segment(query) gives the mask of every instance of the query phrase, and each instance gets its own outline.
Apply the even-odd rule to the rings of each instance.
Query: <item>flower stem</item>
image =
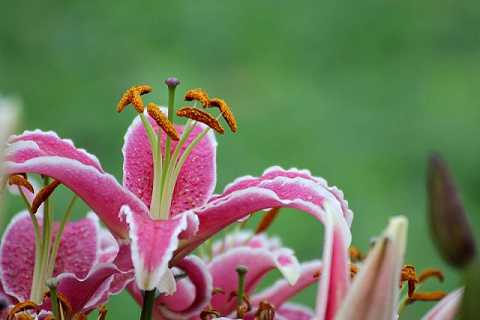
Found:
[[[156,289],[145,291],[144,290],[143,299],[143,304],[141,313],[140,320],[151,320],[152,318],[153,305],[154,305]]]
[[[55,319],[63,319],[60,317],[59,302],[56,287],[56,280],[50,278],[47,282],[47,286],[49,287],[52,310]]]

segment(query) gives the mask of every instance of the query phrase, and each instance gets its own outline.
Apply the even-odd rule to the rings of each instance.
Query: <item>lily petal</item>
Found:
[[[262,248],[238,247],[229,250],[225,253],[215,257],[210,263],[208,268],[213,278],[214,287],[222,289],[225,294],[217,294],[212,297],[211,303],[214,309],[218,311],[222,314],[227,315],[235,309],[235,299],[230,299],[230,295],[238,289],[238,283],[236,269],[239,265],[247,267],[248,271],[245,277],[245,290],[247,294],[253,292],[261,279],[270,271],[276,268],[280,271],[292,286],[298,279],[300,266],[291,249],[283,248],[272,251]]]
[[[17,144],[19,142],[34,142],[30,144],[31,148],[24,148],[15,152],[15,162],[23,162],[30,159],[45,156],[58,156],[77,160],[83,164],[96,168],[100,172],[104,172],[99,161],[95,156],[88,153],[82,149],[76,148],[72,141],[67,139],[61,139],[54,131],[44,132],[40,130],[36,130],[34,131],[26,131],[20,135],[16,136],[12,136],[9,140],[9,144]],[[24,146],[28,146],[28,144],[23,144]]]
[[[28,213],[24,211],[15,216],[11,221],[3,235],[0,251],[0,278],[6,293],[21,301],[29,297],[31,288],[35,257],[35,247],[33,226]],[[97,219],[87,218],[66,225],[58,253],[55,268],[55,273],[66,272],[70,272],[80,277],[85,276],[97,261],[97,236],[99,228]],[[39,222],[41,226],[41,218]]]
[[[128,225],[119,217],[120,208],[124,205],[128,205],[132,211],[140,215],[148,216],[148,208],[133,194],[124,188],[116,181],[114,177],[106,173],[102,173],[96,168],[90,165],[86,165],[75,159],[53,156],[42,156],[30,159],[23,162],[16,162],[17,154],[14,152],[9,154],[9,160],[5,164],[5,173],[10,174],[21,172],[41,174],[52,177],[60,181],[74,192],[85,201],[90,208],[97,214],[112,233],[121,238],[127,238],[128,234]]]
[[[271,180],[278,177],[295,178],[301,178],[312,181],[325,188],[335,196],[341,205],[343,214],[349,226],[350,226],[353,219],[353,213],[349,208],[348,201],[344,199],[344,195],[342,191],[335,186],[329,186],[325,178],[313,176],[309,170],[295,168],[285,169],[279,166],[273,166],[266,169],[260,178],[250,176],[246,176],[238,178],[227,186],[222,194],[214,196],[211,200],[215,200],[216,198],[223,197],[227,194],[250,187],[257,186],[262,181],[267,180]]]
[[[229,225],[255,212],[274,207],[285,207],[297,209],[308,213],[327,226],[333,224],[333,228],[342,234],[347,248],[351,240],[351,235],[348,224],[344,217],[340,202],[327,188],[313,181],[299,177],[291,178],[280,176],[270,180],[260,176],[254,181],[250,181],[242,188],[235,188],[235,192],[228,186],[226,193],[220,196],[216,196],[203,207],[195,209],[200,221],[200,227],[196,236],[190,240],[188,244],[178,250],[175,259],[179,259],[195,249],[205,240]],[[326,219],[326,215],[334,214],[335,219]],[[328,202],[331,209],[329,214],[325,209]],[[333,232],[328,235],[333,237]]]
[[[340,310],[338,312],[336,319],[369,319],[390,320],[395,318],[397,310],[397,304],[399,296],[399,280],[405,251],[407,228],[408,223],[406,218],[402,216],[398,216],[391,219],[388,226],[383,235],[376,243],[374,247],[369,254],[358,274],[356,276]]]
[[[72,306],[73,311],[87,313],[91,311],[100,305],[106,303],[109,297],[119,293],[130,283],[134,280],[134,275],[133,270],[126,270],[121,268],[121,263],[114,262],[112,263],[104,263],[98,264],[83,278],[71,273],[63,273],[57,276],[59,283],[57,290],[64,295]],[[121,250],[120,253],[129,253],[128,249]],[[124,257],[119,257],[120,260]]]
[[[252,305],[257,306],[262,301],[267,301],[278,308],[284,305],[284,303],[309,286],[317,283],[322,270],[322,263],[318,260],[314,260],[309,262],[303,263],[300,266],[300,275],[297,281],[294,285],[289,284],[286,280],[283,279],[279,280],[263,291],[252,296],[251,301]]]
[[[202,310],[207,306],[211,299],[212,289],[212,279],[204,262],[196,256],[190,255],[181,260],[177,267],[187,275],[187,278],[177,281],[177,291],[170,296],[162,295],[156,300],[154,308],[154,319],[192,319],[199,315]],[[128,289],[134,298],[138,303],[142,303],[142,298],[141,293],[136,285],[131,284]]]
[[[177,214],[205,204],[212,194],[216,183],[216,147],[217,145],[214,134],[210,132],[192,151],[185,162],[180,172],[174,192],[171,210],[172,214]],[[148,206],[150,206],[153,182],[153,164],[151,147],[143,125],[138,116],[130,126],[125,136],[125,141],[123,149],[124,161],[124,185],[141,199]],[[182,149],[180,155],[184,152],[189,143],[198,135],[199,135],[205,126],[198,124],[193,130]],[[150,122],[155,131],[158,132],[158,126],[153,119],[149,118]],[[176,126],[177,131],[180,135],[183,131],[183,126]],[[165,147],[165,141],[166,135],[162,134],[162,146]],[[171,151],[175,149],[177,142],[173,141],[171,145]]]
[[[434,306],[426,315],[422,317],[422,320],[454,320],[461,303],[463,295],[463,287],[452,292],[445,297]]]
[[[136,274],[137,286],[143,290],[152,290],[157,287],[161,293],[166,293],[171,294],[172,288],[168,286],[162,287],[158,287],[166,272],[168,272],[168,264],[178,246],[179,240],[179,236],[182,232],[191,228],[188,223],[196,219],[191,217],[194,213],[190,211],[167,220],[153,220],[146,216],[134,214],[128,206],[124,206],[121,211],[125,216],[130,228],[130,234],[132,253],[132,258]]]

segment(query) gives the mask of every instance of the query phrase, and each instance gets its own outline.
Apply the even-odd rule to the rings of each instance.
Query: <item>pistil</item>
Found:
[[[220,110],[218,117],[214,117],[205,111],[197,109],[195,105],[181,108],[176,112],[177,116],[187,118],[182,134],[179,136],[174,125],[175,93],[177,87],[181,82],[177,79],[172,77],[164,81],[168,88],[168,112],[166,116],[162,109],[152,102],[147,105],[147,112],[150,118],[154,120],[159,127],[158,132],[155,132],[150,121],[144,112],[142,94],[151,92],[151,87],[146,85],[130,87],[123,95],[117,106],[117,111],[122,112],[128,104],[132,104],[138,113],[144,127],[151,146],[153,162],[153,184],[150,208],[150,216],[154,219],[169,219],[176,182],[184,163],[193,150],[212,129],[223,134],[224,130],[218,120],[223,117],[234,133],[237,128],[236,121],[227,104],[222,99],[216,98],[210,100],[207,93],[201,89],[188,90],[184,100],[200,102],[204,108],[214,107]],[[206,124],[205,128],[182,150],[199,121]],[[162,141],[162,133],[166,134],[164,147]],[[176,147],[172,151],[172,141],[177,141]]]

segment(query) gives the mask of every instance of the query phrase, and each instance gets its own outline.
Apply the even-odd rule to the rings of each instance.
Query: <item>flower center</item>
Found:
[[[160,107],[153,103],[149,103],[146,110],[149,117],[155,121],[159,128],[158,133],[154,130],[145,112],[144,104],[141,95],[151,92],[151,87],[147,85],[141,85],[132,87],[123,94],[117,106],[118,112],[122,112],[128,104],[132,104],[139,115],[148,137],[152,151],[153,163],[153,184],[150,208],[150,216],[154,219],[169,219],[176,182],[186,160],[193,150],[212,129],[223,135],[224,130],[219,121],[222,116],[233,133],[237,131],[237,124],[232,112],[224,100],[217,98],[210,99],[207,93],[201,89],[188,90],[185,95],[185,101],[199,102],[203,108],[217,108],[220,112],[216,118],[209,113],[194,106],[185,106],[176,111],[176,116],[188,119],[180,136],[174,126],[175,102],[175,91],[180,82],[175,78],[168,78],[165,82],[168,88],[168,111],[167,115]],[[199,122],[207,125],[199,134],[192,139],[188,139]],[[165,146],[162,146],[162,134],[166,134]],[[172,140],[178,142],[172,151]]]

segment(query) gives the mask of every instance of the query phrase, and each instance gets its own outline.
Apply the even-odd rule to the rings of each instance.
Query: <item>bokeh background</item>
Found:
[[[219,137],[217,192],[236,177],[247,174],[257,175],[271,165],[307,168],[343,189],[354,213],[353,243],[366,251],[371,237],[381,232],[391,215],[402,213],[410,218],[409,242],[406,262],[414,264],[420,269],[433,266],[443,268],[447,276],[444,284],[433,284],[426,287],[450,290],[458,284],[458,276],[441,261],[430,240],[425,215],[425,167],[428,153],[437,149],[450,162],[477,233],[480,229],[480,171],[480,126],[480,35],[479,31],[480,7],[477,2],[424,0],[304,1],[138,1],[62,1],[44,0],[3,2],[0,23],[0,93],[21,97],[24,107],[23,128],[53,129],[98,156],[106,169],[121,180],[123,134],[134,115],[132,110],[118,116],[114,108],[122,91],[133,84],[148,83],[154,85],[154,100],[166,102],[165,77],[174,75],[182,80],[181,89],[203,87],[213,95],[224,97],[232,106],[239,122],[239,134]],[[311,218],[285,210],[269,232],[281,236],[285,244],[294,248],[301,261],[321,257],[322,227]],[[113,298],[109,306],[111,319],[136,319],[140,311],[127,293]],[[430,307],[432,303],[418,303],[408,307],[402,317],[415,320]],[[297,300],[313,305],[316,291],[312,288],[299,296]],[[22,206],[12,198],[7,213],[12,214]]]

